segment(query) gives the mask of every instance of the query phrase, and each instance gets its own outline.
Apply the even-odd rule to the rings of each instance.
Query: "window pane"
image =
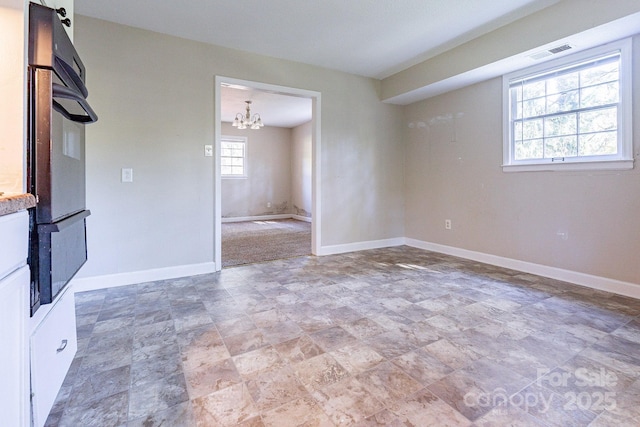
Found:
[[[577,136],[562,136],[564,137],[549,138],[545,139],[545,158],[564,157],[570,157],[577,156]]]
[[[516,141],[521,141],[523,138],[523,125],[522,121],[517,121],[513,123],[514,128],[513,139]]]
[[[529,100],[523,102],[523,117],[532,117],[539,116],[545,114],[545,98],[537,98]]]
[[[523,99],[526,100],[534,98],[541,97],[545,95],[545,81],[538,81],[536,82],[530,83],[523,85]]]
[[[511,87],[511,91],[513,99],[518,102],[521,101],[522,101],[522,85],[518,84],[517,86]]]
[[[535,140],[531,140],[516,142],[514,145],[515,150],[514,155],[516,160],[540,159],[543,158],[543,139],[537,139]]]
[[[230,141],[222,141],[221,148],[221,174],[225,176],[244,176],[244,163],[246,142],[240,141]]]
[[[562,75],[547,80],[547,95],[552,94],[556,94],[572,90],[578,88],[579,84],[579,74],[576,72]]]
[[[548,117],[544,119],[544,133],[546,137],[552,136],[569,135],[577,133],[576,124],[576,113],[572,114],[568,114],[556,116]]]
[[[578,93],[577,89],[572,91],[560,93],[553,95],[547,97],[547,112],[548,114],[567,111],[573,110],[578,108]]]
[[[580,118],[579,123],[580,129],[580,133],[584,133],[608,131],[617,129],[617,107],[609,108],[590,111],[580,113]]]
[[[518,119],[523,117],[523,106],[521,102],[518,102],[516,105],[516,118],[518,118]]]
[[[614,131],[610,132],[606,132],[584,135],[580,135],[580,155],[586,156],[595,155],[610,155],[617,154],[617,132]]]
[[[618,82],[611,82],[613,83],[608,83],[581,89],[581,108],[617,103],[619,97]]]
[[[542,138],[543,134],[543,119],[536,119],[534,120],[528,120],[524,122],[523,127],[523,139],[529,139]]]
[[[609,63],[593,67],[580,71],[581,86],[589,86],[607,82],[610,82],[619,80],[619,65],[617,60]]]
[[[522,92],[521,85],[516,87],[511,87],[509,93],[510,97],[511,113],[514,119],[522,118],[522,107],[521,102]]]

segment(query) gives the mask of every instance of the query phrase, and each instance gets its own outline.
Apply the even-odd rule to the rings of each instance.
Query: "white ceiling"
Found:
[[[75,0],[75,13],[194,40],[376,78],[383,78],[434,55],[559,1],[557,0],[256,0],[191,0],[183,2],[172,0]]]
[[[170,0],[75,0],[75,13],[180,37],[375,78],[384,78],[508,23],[555,3],[560,0],[268,0],[192,0],[185,2]],[[222,88],[222,121],[232,121],[237,112],[244,111],[244,100],[253,100],[252,111],[260,113],[266,125],[292,127],[311,119],[310,100],[262,92]]]
[[[243,88],[238,86],[230,87],[223,85],[221,89],[221,121],[226,122],[232,122],[237,113],[246,114],[246,100],[252,101],[251,108],[251,115],[259,113],[265,126],[272,126],[292,128],[307,122],[312,119],[312,108],[311,99],[266,92],[250,88]]]

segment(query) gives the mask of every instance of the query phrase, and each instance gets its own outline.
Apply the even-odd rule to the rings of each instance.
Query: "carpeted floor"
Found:
[[[222,224],[222,266],[226,267],[307,255],[311,254],[311,223],[291,219],[281,220],[234,222]]]

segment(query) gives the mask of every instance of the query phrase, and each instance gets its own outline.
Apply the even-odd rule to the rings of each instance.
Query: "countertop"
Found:
[[[28,194],[8,194],[0,195],[0,216],[11,214],[17,212],[21,210],[28,209],[36,206],[36,201],[34,195]]]

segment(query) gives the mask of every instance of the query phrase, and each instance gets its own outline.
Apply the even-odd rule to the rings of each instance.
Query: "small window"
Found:
[[[247,141],[247,137],[227,137],[223,136],[221,139],[221,176],[224,178],[246,178],[246,163]]]
[[[631,127],[631,74],[630,69],[631,39],[622,41],[561,58],[555,61],[504,76],[504,92],[505,126],[503,171],[603,169],[629,169],[633,167]]]

